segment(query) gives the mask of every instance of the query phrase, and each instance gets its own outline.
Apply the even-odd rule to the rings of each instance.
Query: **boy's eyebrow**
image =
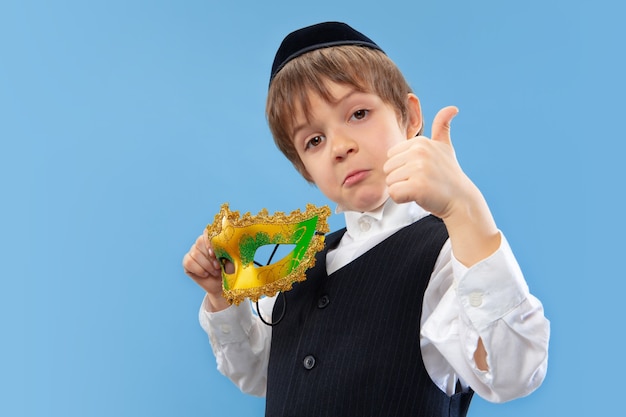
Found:
[[[305,123],[296,126],[292,129],[292,133],[291,135],[294,140],[295,140],[296,135],[300,132],[299,131],[304,129],[306,125]]]
[[[351,88],[348,92],[341,97],[331,100],[331,104],[336,104],[346,100],[350,98],[352,96],[358,93],[364,93],[360,91],[353,88]],[[292,137],[295,139],[296,134],[307,126],[307,123],[302,123],[300,124],[295,126],[292,130]]]

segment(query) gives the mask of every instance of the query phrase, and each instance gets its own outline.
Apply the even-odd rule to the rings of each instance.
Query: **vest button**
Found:
[[[322,295],[318,300],[318,308],[322,309],[328,306],[330,300],[328,296],[329,295]]]
[[[307,355],[304,359],[303,362],[304,368],[308,370],[310,370],[314,367],[316,362],[315,357],[311,355]]]

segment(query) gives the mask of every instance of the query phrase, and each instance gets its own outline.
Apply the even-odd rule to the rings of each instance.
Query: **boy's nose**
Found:
[[[334,135],[332,138],[332,147],[333,155],[336,160],[341,160],[347,157],[351,153],[357,152],[358,148],[356,141],[347,136],[343,135]]]

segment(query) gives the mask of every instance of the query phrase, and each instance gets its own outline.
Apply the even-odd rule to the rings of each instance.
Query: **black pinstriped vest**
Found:
[[[326,240],[326,249],[318,255],[315,266],[307,272],[307,280],[294,285],[292,290],[283,294],[286,298],[286,312],[282,321],[273,328],[268,377],[266,416],[364,417],[369,416],[417,416],[422,417],[465,416],[473,393],[456,394],[450,398],[434,384],[428,375],[422,360],[419,337],[423,295],[441,248],[447,238],[447,232],[441,220],[429,216],[400,230],[354,261],[328,276],[326,272],[326,251],[336,246],[346,229],[330,234]],[[280,316],[284,302],[280,296],[274,308],[274,321]]]

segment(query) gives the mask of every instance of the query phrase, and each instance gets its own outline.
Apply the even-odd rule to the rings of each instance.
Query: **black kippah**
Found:
[[[291,60],[305,53],[318,49],[335,46],[346,45],[356,45],[368,47],[382,51],[380,47],[369,38],[346,24],[339,22],[325,22],[302,28],[295,31],[286,36],[282,42],[276,54],[272,67],[270,83],[278,72]]]

